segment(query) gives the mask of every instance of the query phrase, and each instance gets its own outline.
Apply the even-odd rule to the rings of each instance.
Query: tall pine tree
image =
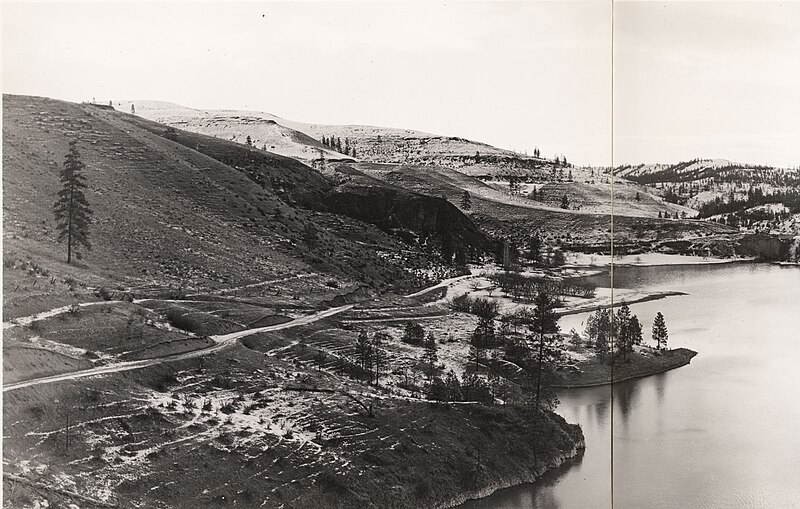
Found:
[[[541,384],[545,347],[546,337],[559,333],[559,327],[558,322],[559,318],[554,309],[556,304],[547,293],[540,291],[535,300],[535,306],[534,315],[529,328],[538,340],[538,355],[535,404],[537,409],[541,408],[540,404],[541,390]]]
[[[470,210],[471,208],[471,197],[470,193],[466,190],[464,190],[460,201],[460,205],[463,210]]]
[[[429,381],[433,381],[436,370],[436,363],[438,362],[437,347],[433,333],[429,332],[424,342],[424,346],[425,350],[424,355],[425,364],[427,364]]]
[[[667,344],[668,337],[668,333],[663,314],[660,312],[658,312],[654,320],[652,331],[652,339],[656,342],[659,349],[666,348]]]
[[[67,263],[71,263],[73,249],[80,256],[77,250],[81,245],[91,251],[91,245],[88,239],[88,229],[93,213],[83,191],[87,186],[83,171],[85,167],[80,158],[76,140],[71,140],[60,175],[62,188],[58,193],[58,198],[53,207],[58,233],[57,241],[62,242],[66,237],[67,241]]]

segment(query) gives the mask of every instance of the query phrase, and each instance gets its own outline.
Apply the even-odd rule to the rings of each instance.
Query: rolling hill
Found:
[[[221,139],[180,131],[123,112],[42,98],[5,95],[4,100],[4,134],[3,170],[5,259],[30,259],[96,287],[111,283],[129,288],[172,287],[192,290],[237,287],[262,281],[288,279],[282,300],[293,294],[318,302],[362,288],[412,288],[425,282],[420,276],[438,263],[433,255],[399,239],[385,223],[394,209],[402,209],[405,200],[415,202],[415,217],[401,218],[390,226],[439,238],[440,231],[429,225],[443,219],[461,226],[453,231],[480,251],[488,241],[457,208],[436,198],[422,196],[375,181],[360,186],[370,192],[386,194],[384,209],[365,216],[352,209],[338,187],[317,171],[295,160]],[[59,184],[57,177],[69,139],[77,138],[89,185],[87,196],[96,214],[90,233],[95,249],[83,253],[81,262],[69,266],[62,262],[65,247],[56,243],[51,207]],[[314,275],[303,279],[288,277],[301,274]]]
[[[458,137],[436,135],[414,130],[361,125],[329,125],[299,122],[282,118],[270,113],[232,110],[201,110],[158,101],[114,101],[113,106],[122,111],[130,111],[131,105],[135,106],[136,115],[174,127],[243,143],[249,135],[255,147],[265,147],[272,152],[307,161],[319,160],[321,149],[326,160],[341,161],[355,159],[329,149],[320,144],[323,136],[337,138],[355,148],[358,160],[374,162],[436,164],[457,168],[467,172],[483,174],[494,174],[500,169],[507,171],[524,169],[549,168],[550,162]]]

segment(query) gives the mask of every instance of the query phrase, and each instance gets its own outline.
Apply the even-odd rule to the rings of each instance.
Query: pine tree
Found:
[[[466,190],[464,190],[461,198],[460,205],[463,210],[470,210],[471,208],[471,197],[470,193]]]
[[[537,336],[539,349],[537,372],[535,405],[539,410],[541,399],[541,380],[543,367],[545,344],[546,338],[550,335],[558,333],[559,329],[558,322],[559,318],[554,309],[556,304],[546,292],[539,292],[535,300],[535,309],[533,318],[530,327],[531,331]]]
[[[337,136],[336,143],[336,150],[341,153],[342,153],[342,148],[341,139],[338,137]]]
[[[135,108],[134,104],[131,104],[131,106],[130,110],[131,114],[135,114]]]
[[[480,347],[473,343],[469,348],[468,357],[468,361],[475,361],[475,370],[477,371],[481,362],[485,359],[486,353],[484,348]]]
[[[83,245],[87,250],[91,250],[91,245],[88,239],[88,229],[93,213],[83,191],[87,187],[85,177],[82,173],[85,167],[80,158],[76,140],[71,140],[60,175],[62,188],[58,193],[58,200],[54,203],[53,208],[59,234],[56,240],[60,242],[67,238],[67,263],[71,263],[73,249],[79,258],[80,256],[76,249]]]
[[[433,333],[429,332],[424,342],[424,346],[425,350],[424,357],[425,362],[428,368],[428,372],[429,380],[433,380],[435,372],[436,364],[438,362],[437,347]]]
[[[561,201],[560,208],[565,209],[569,209],[570,204],[569,203],[569,198],[567,194],[563,194]]]
[[[353,158],[356,158],[357,156],[356,149],[354,145],[351,149],[352,153],[353,154],[351,154]]]
[[[640,345],[643,339],[642,326],[637,316],[633,315],[631,318],[629,323],[630,327],[631,340],[634,345]]]
[[[663,314],[660,312],[658,312],[654,320],[652,331],[652,339],[656,342],[658,349],[666,348],[667,344],[668,337],[668,333]]]
[[[624,359],[628,360],[628,355],[632,350],[633,345],[631,325],[631,315],[629,307],[626,305],[622,305],[618,310],[615,317],[616,325],[615,329],[617,333],[617,350],[622,354]]]
[[[538,234],[530,237],[528,243],[528,256],[531,261],[535,263],[539,263],[541,255],[541,248],[542,242]]]
[[[461,384],[458,378],[451,369],[447,374],[445,380],[445,384],[447,392],[447,401],[460,401],[462,396],[461,391]]]
[[[595,340],[595,350],[598,356],[603,357],[607,354],[609,349],[608,342],[612,327],[610,319],[610,313],[606,310],[598,310],[595,315],[595,318],[592,324],[592,331],[589,330],[589,325],[587,322],[587,331]]]
[[[425,339],[425,332],[423,327],[419,323],[415,322],[408,322],[405,327],[404,335],[401,337],[401,341],[405,343],[415,345],[419,345],[423,343]]]
[[[374,382],[376,386],[379,385],[380,378],[386,370],[388,366],[388,358],[383,346],[391,339],[386,332],[376,332],[373,337],[372,344],[372,353],[374,372]]]
[[[371,383],[372,379],[372,345],[366,330],[363,330],[359,333],[356,345],[356,354],[361,368],[368,376],[368,383]]]

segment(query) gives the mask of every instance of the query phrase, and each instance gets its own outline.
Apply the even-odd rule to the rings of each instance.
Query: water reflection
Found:
[[[652,381],[655,388],[657,402],[660,407],[663,402],[664,398],[665,389],[667,373],[661,373],[652,376]]]
[[[602,400],[593,405],[596,421],[598,427],[604,426],[608,419],[608,414],[609,400]]]
[[[634,405],[637,393],[637,385],[636,380],[632,382],[626,382],[616,385],[614,393],[615,393],[617,406],[619,408],[621,417],[622,417],[621,422],[627,430],[628,419],[632,406]]]
[[[616,268],[616,286],[647,291],[683,291],[689,295],[631,305],[631,311],[647,322],[660,310],[666,316],[671,347],[683,346],[700,352],[690,365],[668,372],[615,385],[612,407],[610,387],[561,391],[559,411],[567,421],[581,423],[588,446],[580,461],[548,478],[548,482],[499,492],[471,508],[559,508],[564,509],[609,508],[611,491],[611,421],[614,425],[614,509],[748,507],[769,508],[800,507],[800,442],[797,438],[797,425],[800,421],[800,386],[797,382],[797,361],[800,357],[800,342],[796,331],[800,330],[800,270],[763,264],[735,265]],[[585,315],[571,317],[577,324]]]

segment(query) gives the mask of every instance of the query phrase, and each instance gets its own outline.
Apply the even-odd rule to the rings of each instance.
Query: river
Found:
[[[466,503],[461,509],[512,508],[556,508],[567,509],[612,507],[622,509],[786,508],[800,507],[800,268],[761,264],[697,265],[615,268],[616,288],[683,291],[689,294],[629,306],[643,323],[648,341],[653,318],[659,310],[665,315],[671,347],[687,347],[700,353],[690,365],[665,373],[605,387],[562,391],[558,413],[583,427],[587,446],[584,455],[535,484],[500,491],[485,499]],[[562,330],[581,329],[587,314],[562,317]],[[608,287],[608,277],[599,277],[599,283]]]

